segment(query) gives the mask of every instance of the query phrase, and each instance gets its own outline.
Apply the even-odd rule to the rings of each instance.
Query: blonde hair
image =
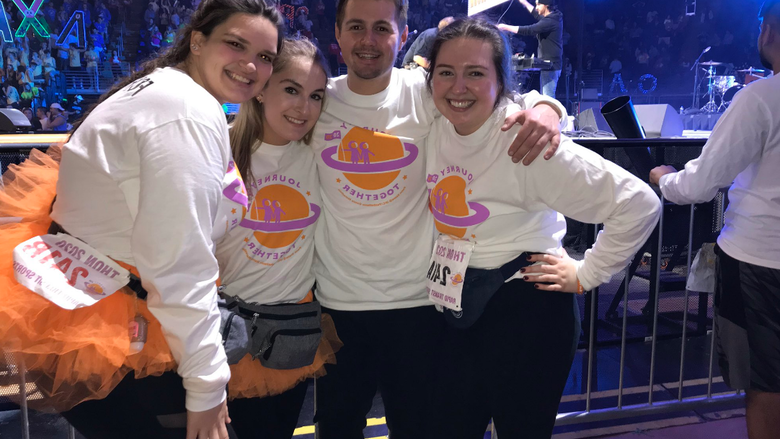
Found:
[[[450,24],[456,20],[451,15],[440,20],[438,24],[438,30],[440,31]]]
[[[251,156],[259,146],[258,141],[262,141],[264,136],[263,118],[264,104],[256,99],[252,99],[248,102],[242,104],[230,130],[230,143],[236,166],[246,182],[251,182],[253,178],[251,171]],[[285,39],[282,50],[274,60],[273,69],[274,75],[285,71],[293,60],[301,58],[312,61],[321,67],[327,78],[329,70],[327,63],[319,49],[307,39]],[[314,127],[302,139],[308,146],[313,135]],[[248,189],[252,185],[247,185]]]

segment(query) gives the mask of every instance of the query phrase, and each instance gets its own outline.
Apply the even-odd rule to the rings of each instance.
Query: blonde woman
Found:
[[[274,73],[258,98],[242,105],[231,131],[231,144],[239,171],[244,175],[250,197],[250,207],[240,225],[229,233],[217,248],[224,294],[229,301],[237,302],[238,314],[250,319],[254,310],[283,307],[298,315],[318,311],[319,305],[313,301],[314,276],[311,269],[314,253],[314,234],[322,203],[313,151],[308,145],[324,103],[328,69],[319,50],[309,40],[286,40],[282,52],[274,64]],[[232,367],[233,377],[229,386],[229,407],[233,426],[239,437],[261,437],[265,439],[289,439],[294,432],[306,392],[305,379],[323,374],[325,362],[333,362],[334,352],[340,345],[329,315],[323,315],[322,326],[316,319],[310,327],[305,322],[289,323],[287,330],[299,334],[288,339],[292,344],[310,346],[305,356],[314,355],[311,364],[272,364],[264,358],[253,359],[249,354]],[[284,348],[274,344],[265,351],[272,352]]]

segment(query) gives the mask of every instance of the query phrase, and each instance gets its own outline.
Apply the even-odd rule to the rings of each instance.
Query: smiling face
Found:
[[[349,86],[355,92],[361,94],[374,94],[384,89],[389,83],[392,68],[399,50],[407,39],[407,28],[399,29],[396,13],[396,6],[393,0],[349,0],[345,7],[342,25],[336,25],[336,35],[349,75]]]
[[[240,13],[236,13],[224,22],[214,28],[208,37],[199,32],[193,32],[191,40],[191,53],[187,63],[189,73],[194,80],[211,94],[221,103],[241,103],[256,97],[265,85],[272,72],[272,63],[276,53],[278,31],[274,24],[264,17]]]
[[[301,140],[315,125],[320,115],[327,82],[327,77],[321,66],[311,59],[299,57],[290,61],[283,71],[273,74],[269,80],[267,86],[259,98],[263,103],[263,142],[275,145],[284,145],[292,141]]]
[[[443,43],[437,56],[431,83],[435,107],[453,124],[459,135],[469,135],[476,131],[491,115],[495,106],[500,87],[498,83],[496,68],[493,59],[493,48],[487,40],[461,37]]]

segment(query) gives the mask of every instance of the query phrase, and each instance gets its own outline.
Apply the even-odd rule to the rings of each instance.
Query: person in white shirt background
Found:
[[[316,298],[332,317],[344,346],[336,353],[337,364],[325,366],[327,374],[315,382],[317,399],[315,419],[321,439],[362,439],[368,413],[378,389],[381,394],[390,433],[394,439],[424,438],[433,367],[444,325],[443,318],[426,298],[426,264],[433,248],[432,217],[428,210],[425,180],[426,139],[437,113],[425,88],[423,72],[393,68],[398,52],[407,39],[407,0],[345,0],[338,3],[335,31],[349,73],[330,80],[326,104],[312,138],[322,194],[323,207],[315,235],[314,273],[317,280]],[[557,102],[534,93],[521,99],[525,109],[510,116],[507,128],[518,122],[523,124],[513,145],[511,139],[504,146],[504,153],[529,163],[551,143],[553,153],[560,137],[559,126],[565,111]]]
[[[724,226],[717,240],[717,268],[715,306],[716,314],[715,327],[718,344],[719,364],[725,381],[731,388],[747,390],[746,409],[748,434],[751,439],[765,439],[777,437],[780,425],[777,409],[780,403],[780,269],[780,133],[780,38],[780,0],[765,1],[760,11],[761,29],[757,45],[763,66],[775,73],[773,77],[752,83],[737,94],[731,105],[717,123],[699,157],[687,163],[679,173],[672,166],[662,166],[651,170],[650,182],[659,185],[663,196],[672,203],[683,204],[701,203],[712,200],[720,188],[730,186]]]
[[[442,117],[435,122],[428,140],[427,184],[434,215],[436,228],[441,234],[475,243],[464,279],[462,311],[444,310],[448,320],[432,403],[427,411],[431,424],[428,438],[457,439],[481,439],[491,418],[501,438],[550,438],[559,404],[579,338],[579,311],[574,294],[595,288],[622,269],[651,233],[660,214],[659,199],[649,186],[625,170],[564,137],[556,154],[548,161],[538,160],[526,167],[516,166],[504,157],[504,146],[516,135],[517,127],[504,132],[498,130],[505,118],[519,108],[510,99],[512,87],[511,50],[507,40],[493,24],[474,18],[455,21],[439,33],[434,43],[427,82]],[[560,244],[566,230],[564,215],[586,223],[603,223],[605,227],[582,261],[570,259]],[[485,305],[481,316],[476,302],[477,294]],[[457,322],[469,313],[471,325]]]
[[[23,359],[45,397],[37,403],[64,409],[63,416],[87,438],[154,438],[221,439],[228,438],[226,392],[230,371],[222,344],[216,285],[219,269],[214,252],[215,242],[239,223],[247,201],[243,183],[232,161],[227,124],[221,103],[249,101],[259,94],[271,74],[273,60],[282,47],[283,33],[279,12],[259,0],[205,0],[200,5],[174,47],[113,88],[75,130],[63,149],[52,212],[48,215],[54,193],[50,177],[46,187],[7,184],[0,196],[0,216],[15,216],[19,209],[39,217],[2,227],[0,293],[0,357]],[[43,233],[51,222],[51,232],[64,230],[135,273],[148,293],[147,302],[123,290],[85,308],[65,310],[22,287],[13,277],[10,255],[16,244]],[[148,321],[146,344],[134,353],[128,334],[128,324]],[[21,187],[38,198],[36,203],[13,203]],[[22,178],[33,174],[21,170],[11,175]]]
[[[250,201],[249,209],[243,221],[218,244],[216,254],[220,267],[222,294],[255,305],[311,303],[315,279],[312,270],[315,228],[322,205],[314,155],[308,144],[324,103],[328,67],[319,49],[310,41],[287,39],[274,63],[274,72],[260,96],[242,105],[230,130],[231,144],[238,170],[245,179]],[[247,356],[231,367],[232,377],[228,387],[231,424],[239,438],[290,439],[294,433],[307,391],[306,379],[323,374],[323,363],[334,361],[334,351],[340,344],[329,316],[323,314],[322,335],[313,364],[285,370],[263,367],[258,359]],[[274,209],[263,210],[264,202],[272,206],[278,202],[283,212],[274,216]]]

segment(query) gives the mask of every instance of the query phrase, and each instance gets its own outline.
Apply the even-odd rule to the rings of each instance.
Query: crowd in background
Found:
[[[70,111],[50,107],[78,106],[76,96],[69,97],[66,93],[67,89],[97,89],[96,78],[99,64],[106,63],[120,64],[123,60],[116,28],[121,21],[122,11],[132,0],[90,0],[86,1],[64,0],[46,0],[35,17],[49,34],[48,38],[41,35],[30,26],[23,37],[14,37],[12,42],[0,41],[0,101],[8,107],[22,109],[37,122],[42,110],[47,119],[60,120],[54,113],[60,111],[67,116]],[[82,11],[86,35],[86,47],[79,49],[76,29],[65,29],[74,11]],[[15,32],[24,18],[22,13],[13,2],[5,2],[5,12],[11,31]],[[71,84],[66,82],[64,72],[76,72]],[[61,45],[56,44],[62,32],[70,30]]]
[[[756,18],[744,11],[744,5],[723,0],[699,0],[695,15],[686,15],[685,2],[603,1],[584,3],[585,10],[581,18],[569,13],[574,2],[559,2],[564,13],[564,54],[571,71],[577,69],[578,51],[582,50],[582,71],[602,71],[606,90],[615,73],[620,73],[627,92],[636,93],[640,77],[649,74],[656,78],[658,93],[690,93],[691,66],[704,48],[713,47],[702,59],[728,62],[728,67],[718,68],[717,74],[733,74],[734,69],[759,66],[755,57],[757,28],[751,24]],[[101,71],[113,71],[113,80],[129,72],[119,67],[125,60],[117,26],[126,20],[138,22],[138,53],[130,56],[135,65],[171,45],[178,29],[187,23],[200,0],[149,0],[138,17],[125,17],[135,0],[46,0],[36,16],[52,37],[43,39],[31,27],[24,37],[0,44],[0,103],[36,114],[38,107],[48,108],[52,103],[61,103],[68,107],[77,93],[66,94],[68,90],[101,92],[95,80],[100,65]],[[333,75],[344,73],[340,50],[334,35],[336,1],[324,0],[267,0],[276,4],[284,16],[290,34],[304,36],[319,46],[328,57]],[[409,39],[404,49],[408,48],[420,33],[435,26],[445,15],[466,15],[466,3],[462,0],[410,0],[408,21]],[[75,32],[71,32],[62,45],[55,43],[75,10],[83,10],[87,36],[87,47],[78,48]],[[533,19],[520,8],[507,8],[509,2],[485,12],[489,19],[520,25],[533,23]],[[536,47],[536,38],[511,36],[514,52],[532,54]],[[5,2],[5,12],[12,30],[16,29],[24,17],[13,2]],[[572,37],[577,33],[580,18],[583,30],[581,42]],[[63,72],[76,72],[67,79]]]
[[[685,2],[653,2],[640,0],[630,2],[614,1],[586,2],[582,47],[583,53],[583,67],[585,71],[599,69],[604,71],[604,79],[608,85],[615,73],[620,73],[629,92],[636,91],[639,77],[649,74],[657,78],[659,92],[674,93],[690,93],[693,75],[689,70],[705,48],[712,47],[701,60],[722,62],[727,65],[716,69],[717,74],[733,74],[733,70],[751,67],[760,67],[757,57],[756,41],[758,33],[754,8],[740,2],[730,2],[723,0],[706,0],[698,2],[694,15],[686,15]],[[565,47],[568,58],[576,60],[577,54]]]
[[[139,51],[142,57],[148,57],[170,46],[174,41],[177,30],[187,23],[196,6],[191,4],[188,0],[183,1],[175,0],[152,0],[147,5],[143,15],[143,26],[140,31],[141,39],[141,44]]]

